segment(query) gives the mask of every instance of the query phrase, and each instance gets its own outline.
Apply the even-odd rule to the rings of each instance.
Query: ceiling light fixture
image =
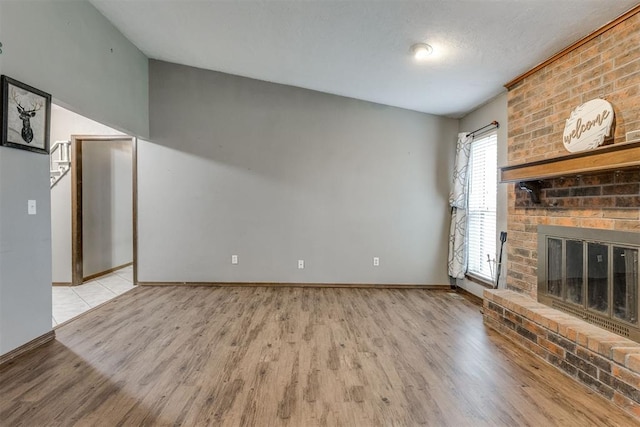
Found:
[[[411,46],[411,51],[414,56],[417,60],[421,60],[425,59],[432,54],[433,50],[432,46],[428,44],[424,43],[417,43]]]

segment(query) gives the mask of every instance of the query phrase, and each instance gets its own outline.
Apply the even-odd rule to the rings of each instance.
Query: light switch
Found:
[[[36,206],[36,200],[28,200],[28,214],[31,215],[36,215],[37,211]]]

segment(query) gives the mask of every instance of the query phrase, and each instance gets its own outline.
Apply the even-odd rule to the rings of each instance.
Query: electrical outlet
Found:
[[[234,264],[238,264],[238,255],[232,255],[231,258],[231,263]]]
[[[304,260],[298,260],[298,269],[304,269]]]
[[[373,257],[373,266],[379,266],[379,261],[380,263],[379,257]]]

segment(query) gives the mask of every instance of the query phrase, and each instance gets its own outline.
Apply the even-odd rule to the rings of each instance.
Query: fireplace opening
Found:
[[[538,301],[557,309],[567,312],[611,331],[640,342],[640,326],[638,315],[640,309],[639,290],[639,268],[640,234],[636,233],[582,228],[550,226],[538,226]]]

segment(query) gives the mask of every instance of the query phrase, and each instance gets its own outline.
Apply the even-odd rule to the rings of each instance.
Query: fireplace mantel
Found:
[[[591,150],[559,157],[509,166],[501,167],[501,177],[500,181],[504,183],[534,181],[551,178],[584,174],[593,172],[612,171],[640,166],[640,141],[628,143],[621,143],[605,146]]]

